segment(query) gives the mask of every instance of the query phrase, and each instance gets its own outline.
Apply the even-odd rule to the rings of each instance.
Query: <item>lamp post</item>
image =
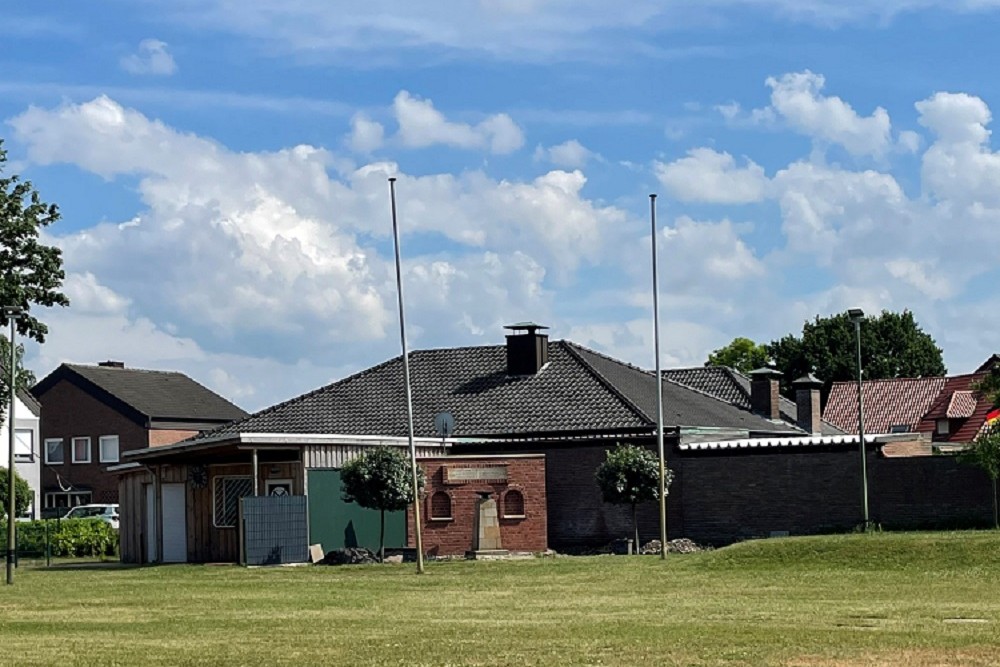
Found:
[[[863,530],[868,531],[870,524],[868,493],[868,484],[866,458],[864,423],[861,347],[861,323],[864,318],[863,309],[853,308],[847,311],[849,317],[855,326],[857,349],[857,384],[859,444],[861,459],[863,514]]]
[[[9,321],[10,327],[9,345],[10,349],[9,368],[9,405],[7,419],[9,436],[8,451],[8,492],[7,525],[6,576],[6,585],[13,585],[13,574],[16,551],[16,524],[15,520],[16,506],[16,493],[14,464],[15,456],[15,414],[16,392],[16,364],[15,325],[22,313],[21,309],[15,306],[3,306],[3,313]]]

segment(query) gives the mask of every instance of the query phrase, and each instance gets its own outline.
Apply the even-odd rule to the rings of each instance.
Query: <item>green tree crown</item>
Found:
[[[342,488],[342,497],[345,502],[354,502],[366,508],[384,511],[402,511],[414,500],[412,489],[410,461],[395,447],[373,447],[343,466],[341,470]],[[418,469],[418,483],[421,488],[424,484],[422,470]]]
[[[18,516],[27,511],[32,499],[32,492],[27,482],[14,470],[15,482],[15,511]],[[0,514],[5,516],[8,506],[8,501],[9,477],[10,471],[8,468],[0,467]]]

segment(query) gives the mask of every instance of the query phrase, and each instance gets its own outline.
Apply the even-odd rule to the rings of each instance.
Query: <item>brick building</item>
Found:
[[[515,539],[536,539],[541,525],[502,515],[506,499],[524,504],[527,519],[531,502],[544,496],[547,545],[560,551],[597,545],[631,534],[630,508],[603,503],[594,473],[616,442],[656,448],[657,377],[652,373],[567,341],[550,341],[538,324],[517,324],[503,345],[413,351],[410,363],[417,454],[431,481],[423,507],[424,530],[438,541],[426,544],[442,553],[466,551],[471,539],[470,508],[479,492],[491,491],[501,507],[501,528],[529,530]],[[668,498],[668,535],[718,543],[773,534],[798,534],[851,529],[862,517],[858,440],[820,417],[818,380],[809,376],[797,380],[794,403],[778,395],[778,373],[764,368],[742,377],[728,371],[688,369],[662,378],[667,463],[676,474]],[[325,548],[348,543],[375,521],[339,504],[339,467],[370,445],[405,446],[408,431],[402,360],[398,357],[180,444],[134,452],[124,458],[165,472],[180,489],[178,512],[203,513],[211,527],[211,493],[192,488],[190,475],[199,465],[206,468],[209,489],[230,479],[256,480],[262,493],[270,475],[294,471],[293,492],[309,495],[310,519]],[[975,467],[961,465],[952,457],[899,458],[915,436],[905,434],[866,439],[873,519],[887,526],[978,523],[990,512],[988,479]],[[456,488],[446,483],[447,467],[461,464],[461,457],[491,457],[544,462],[518,482],[518,495],[488,479]],[[639,527],[644,540],[659,534],[656,503],[640,506]],[[412,546],[412,525],[401,512],[386,530]],[[453,428],[445,439],[436,434],[435,417],[444,411],[454,416]],[[155,493],[157,479],[137,470],[135,477]],[[216,553],[189,545],[189,554]]]
[[[182,373],[125,368],[121,362],[105,362],[96,366],[63,364],[35,385],[31,391],[42,406],[43,415],[40,429],[42,508],[54,508],[89,503],[118,503],[118,479],[104,471],[107,466],[117,464],[123,452],[173,443],[245,416],[246,412]]]

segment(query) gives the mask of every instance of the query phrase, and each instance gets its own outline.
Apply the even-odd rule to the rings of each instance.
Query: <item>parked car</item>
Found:
[[[62,517],[65,519],[98,518],[110,524],[116,531],[119,527],[119,504],[88,504],[74,507]]]

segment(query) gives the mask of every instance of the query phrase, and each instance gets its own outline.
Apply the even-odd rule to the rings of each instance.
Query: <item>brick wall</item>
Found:
[[[42,470],[43,504],[45,491],[60,491],[57,474],[63,485],[71,484],[75,487],[92,490],[92,503],[118,503],[118,480],[112,475],[102,471],[108,464],[99,461],[99,437],[103,435],[119,435],[119,452],[147,447],[147,433],[143,426],[101,402],[68,381],[61,381],[50,388],[41,398],[43,417],[40,427],[40,451],[42,455]],[[91,464],[72,464],[72,437],[90,436]],[[63,438],[65,463],[57,465],[44,464],[45,440],[50,438]]]
[[[490,491],[497,502],[502,548],[512,551],[537,552],[548,549],[547,532],[547,498],[545,480],[546,462],[544,457],[462,457],[452,456],[447,458],[425,459],[418,461],[426,476],[425,497],[421,504],[422,535],[424,550],[431,555],[462,555],[474,548],[474,523],[480,491]],[[447,468],[476,469],[500,467],[505,465],[507,472],[507,481],[488,480],[448,483]],[[520,492],[523,498],[523,518],[504,517],[506,494],[512,491]],[[433,496],[439,493],[445,493],[450,501],[451,520],[434,519],[432,513]],[[410,545],[413,545],[413,514],[411,509],[407,514],[407,531]]]
[[[788,531],[791,535],[847,531],[863,522],[861,457],[856,447],[819,449],[809,448],[765,451],[711,452],[684,453],[674,458],[681,486],[689,490],[682,503],[684,535],[699,542],[720,543],[770,535],[774,531]],[[991,520],[992,498],[989,478],[978,468],[958,462],[954,457],[938,456],[907,458],[884,458],[870,447],[867,453],[870,518],[888,528],[937,527],[988,524]]]
[[[149,447],[162,446],[176,443],[198,434],[198,430],[177,430],[153,429],[148,432],[148,443]]]
[[[490,453],[513,452],[544,453],[546,460],[545,472],[548,508],[548,542],[551,547],[558,550],[574,550],[606,544],[615,539],[631,537],[632,533],[631,507],[604,503],[595,476],[598,466],[605,460],[607,450],[615,448],[615,441],[599,441],[536,443],[510,443],[456,447],[455,452],[481,451],[488,446]],[[671,538],[683,536],[682,487],[676,482],[668,490],[668,534]],[[637,512],[641,541],[645,542],[659,536],[659,511],[657,502],[641,504]],[[641,441],[629,440],[635,444],[640,444],[655,452],[655,439]],[[668,468],[674,466],[668,458]]]

